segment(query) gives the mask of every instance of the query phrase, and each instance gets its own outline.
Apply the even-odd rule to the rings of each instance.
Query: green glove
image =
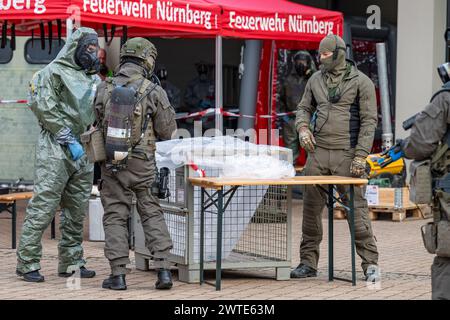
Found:
[[[301,147],[307,151],[307,152],[311,152],[314,151],[316,142],[313,135],[306,125],[305,127],[301,127],[299,131],[299,138]]]

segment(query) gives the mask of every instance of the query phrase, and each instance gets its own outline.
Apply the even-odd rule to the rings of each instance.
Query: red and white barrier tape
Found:
[[[192,163],[192,164],[189,165],[192,169],[198,173],[201,178],[206,177],[205,171],[204,169],[200,169],[197,165]]]
[[[26,100],[0,100],[0,104],[26,104],[29,102]]]
[[[274,118],[286,116],[290,116],[295,114],[295,112],[290,112],[278,113],[271,115],[261,115],[257,116],[245,115],[240,115],[242,114],[226,111],[221,108],[217,110],[217,113],[215,108],[209,108],[202,111],[191,113],[177,113],[176,116],[177,120],[208,116],[213,115],[216,113],[221,114],[224,116],[232,117],[251,118]],[[0,100],[0,104],[26,104],[29,102],[26,100]]]
[[[261,115],[257,116],[245,115],[240,115],[242,114],[226,111],[225,111],[221,108],[217,110],[217,113],[221,114],[224,116],[232,117],[253,118],[258,118],[256,117],[265,118],[273,118],[293,115],[296,113],[294,112],[289,112],[279,113],[272,115]],[[177,120],[198,117],[203,117],[211,114],[215,114],[217,109],[211,108],[198,112],[190,113],[179,113],[175,116]]]
[[[214,114],[215,112],[215,108],[209,108],[207,109],[202,111],[191,113],[180,113],[176,114],[176,118],[177,120],[181,119],[185,119],[197,117],[203,117],[210,114]]]

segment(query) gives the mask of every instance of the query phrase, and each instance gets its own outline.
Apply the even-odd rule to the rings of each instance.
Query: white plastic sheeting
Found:
[[[292,152],[288,149],[274,146],[258,145],[229,136],[207,137],[165,141],[157,143],[156,158],[158,168],[169,167],[174,175],[174,169],[186,165],[194,164],[205,171],[207,177],[266,178],[279,178],[295,176],[295,171],[292,165]],[[222,256],[225,260],[234,248],[245,230],[267,191],[268,186],[248,186],[238,188],[223,217],[223,236]],[[217,222],[217,210],[215,206],[211,206],[205,213],[205,261],[214,261],[216,256]],[[200,188],[194,187],[194,211],[193,215],[194,223],[194,261],[199,262],[200,224]],[[187,220],[181,217],[171,217],[171,222],[168,226],[172,239],[184,239],[187,226]],[[183,252],[188,242],[177,241],[174,245],[173,252]],[[177,191],[171,186],[171,193],[173,194]],[[225,187],[224,193],[230,188]],[[244,201],[244,199],[251,199],[251,201]]]
[[[207,166],[207,167],[219,169],[221,177],[258,178],[282,178],[295,176],[295,170],[292,164],[292,153],[290,149],[275,146],[259,145],[248,142],[229,136],[221,136],[217,137],[207,137],[172,140],[157,143],[156,156],[157,166],[172,169],[180,167],[184,165],[194,164],[200,167]]]

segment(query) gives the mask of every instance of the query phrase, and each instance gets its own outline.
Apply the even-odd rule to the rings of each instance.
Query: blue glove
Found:
[[[388,156],[392,159],[392,162],[394,162],[401,158],[402,157],[404,157],[404,153],[402,149],[400,148],[393,148],[388,152]]]
[[[81,145],[76,141],[72,143],[67,144],[69,145],[68,146],[72,156],[72,160],[76,161],[80,159],[84,154],[84,151]]]
[[[378,163],[382,168],[393,162],[394,162],[405,156],[404,152],[402,148],[402,140],[398,140],[396,144],[394,146],[387,150],[382,153],[380,158],[377,161]]]

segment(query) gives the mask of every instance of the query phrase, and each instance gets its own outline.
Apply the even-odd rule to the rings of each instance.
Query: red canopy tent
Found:
[[[341,13],[316,8],[298,4],[284,0],[204,0],[210,3],[218,5],[222,8],[222,26],[221,35],[231,37],[254,39],[287,40],[316,43],[329,33],[342,34],[343,26],[343,18]]]
[[[127,26],[130,34],[135,36],[138,35],[176,36],[185,37],[189,36],[202,37],[210,37],[218,35],[221,27],[220,14],[220,7],[202,0],[144,0],[140,1],[132,0],[111,1],[105,0],[71,0],[72,7],[80,9],[79,13],[83,25],[91,26],[101,30],[101,25],[104,24],[120,26]]]
[[[13,37],[16,35],[31,35],[35,29],[43,28],[44,32],[48,34],[48,29],[50,25],[52,26],[52,31],[58,32],[56,24],[48,24],[55,20],[59,20],[60,29],[65,25],[65,21],[69,16],[67,9],[70,3],[70,0],[54,0],[50,1],[42,0],[2,0],[0,3],[0,20],[4,34],[6,32]],[[63,30],[60,30],[59,35],[62,35]]]
[[[43,0],[2,0],[0,3],[0,20],[14,20],[15,22],[19,22],[23,20],[47,20],[64,19],[69,16],[66,12],[70,0],[53,0],[49,1]]]
[[[0,0],[0,23],[8,22],[9,26],[14,25],[18,35],[28,35],[44,21],[63,20],[62,25],[68,29],[72,29],[73,23],[91,27],[97,30],[100,34],[105,30],[115,29],[117,35],[121,35],[123,27],[130,28],[130,35],[135,36],[140,34],[148,36],[154,35],[163,36],[179,36],[212,37],[218,34],[221,26],[220,15],[220,7],[200,0],[87,0]],[[47,24],[45,24],[45,31],[47,31]],[[7,34],[11,34],[9,28]]]
[[[342,13],[319,9],[282,0],[111,0],[0,0],[0,21],[5,20],[16,25],[17,35],[30,34],[30,30],[39,27],[48,29],[52,24],[46,23],[44,27],[41,21],[65,20],[68,32],[72,31],[72,22],[79,20],[81,24],[92,27],[102,34],[115,31],[115,35],[121,35],[126,29],[128,35],[195,37],[216,37],[216,128],[222,129],[222,115],[220,111],[222,106],[222,37],[228,37],[265,40],[261,57],[261,63],[258,106],[261,113],[272,112],[272,99],[271,91],[273,87],[274,70],[276,66],[273,58],[276,47],[305,48],[317,48],[319,41],[329,33],[343,35],[343,18]],[[271,126],[263,121],[256,124],[261,128]]]

